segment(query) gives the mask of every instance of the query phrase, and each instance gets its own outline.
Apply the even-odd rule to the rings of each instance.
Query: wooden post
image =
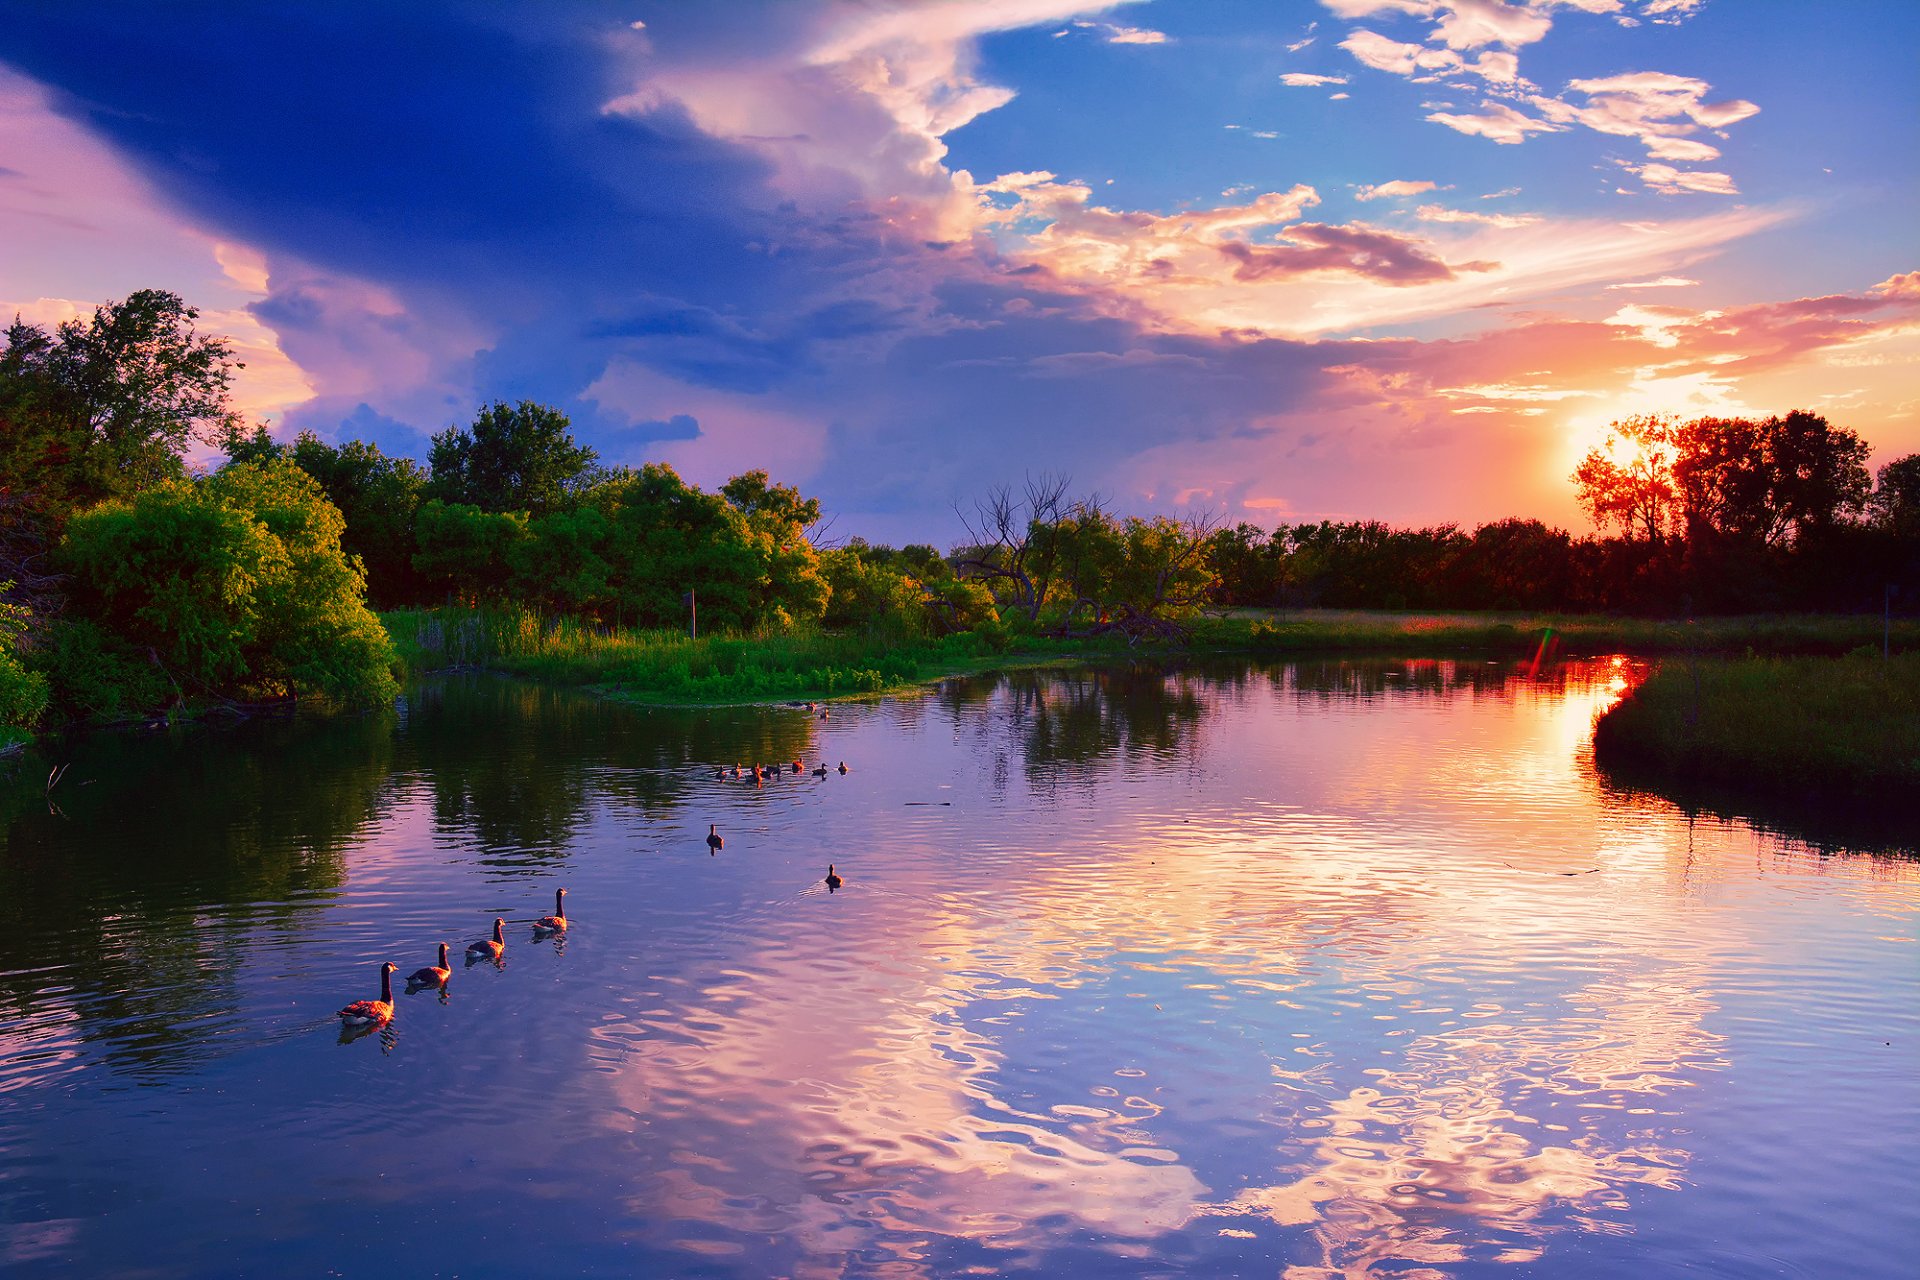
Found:
[[[689,609],[689,626],[691,639],[697,639],[697,605],[696,592],[690,588],[684,595],[684,600]]]

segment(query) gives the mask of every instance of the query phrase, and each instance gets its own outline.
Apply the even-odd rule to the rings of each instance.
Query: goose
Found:
[[[450,975],[448,944],[440,942],[437,965],[420,968],[409,975],[408,983],[419,986],[437,986],[446,982]]]
[[[499,959],[503,957],[505,945],[504,930],[504,919],[495,918],[492,937],[488,939],[477,940],[467,945],[466,954],[470,957],[485,959]]]
[[[397,970],[397,965],[389,961],[381,965],[381,996],[376,1000],[362,1000],[354,1002],[339,1010],[338,1015],[346,1028],[358,1028],[384,1025],[392,1019],[394,1012],[392,997],[391,975]]]
[[[710,824],[710,830],[706,842],[710,850],[710,854],[716,853],[724,847],[724,838],[717,833],[717,824]]]
[[[534,922],[534,929],[539,932],[553,933],[566,931],[569,922],[564,911],[564,898],[567,892],[566,888],[559,888],[556,893],[556,906],[554,914],[542,917]]]
[[[824,881],[830,892],[834,892],[843,885],[844,881],[836,873],[834,865],[830,863],[828,872]]]
[[[730,774],[732,777],[737,778],[741,776],[741,771],[740,766],[736,763],[731,767]]]
[[[793,773],[798,774],[804,771],[803,761],[796,759],[792,763],[791,768]]]
[[[845,775],[850,772],[848,765],[843,761],[838,764],[838,771],[841,775]]]
[[[829,772],[828,766],[823,762],[811,772],[817,777],[823,778],[827,776]]]

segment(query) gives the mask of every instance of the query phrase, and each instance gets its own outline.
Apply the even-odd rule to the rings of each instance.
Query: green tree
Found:
[[[231,466],[201,481],[174,481],[76,515],[68,525],[59,560],[71,576],[72,609],[122,654],[142,655],[167,674],[182,694],[230,697],[319,694],[345,703],[374,703],[393,697],[392,650],[384,630],[365,606],[363,576],[339,548],[344,520],[311,477],[285,461]]]
[[[1870,501],[1871,519],[1876,526],[1902,537],[1920,537],[1920,453],[1906,455],[1884,466],[1878,472],[1876,485]]]
[[[495,403],[483,408],[469,429],[451,428],[433,437],[430,449],[428,495],[450,504],[468,504],[486,512],[524,511],[537,516],[571,505],[578,490],[593,479],[597,454],[573,441],[568,418],[558,410],[526,400],[514,405]]]
[[[228,340],[201,334],[194,328],[199,312],[166,290],[143,290],[95,308],[89,320],[65,320],[52,332],[16,319],[7,331],[5,352],[0,354],[0,489],[44,494],[62,509],[76,509],[105,498],[127,495],[184,475],[183,456],[196,439],[212,442],[235,427],[228,391],[237,363]]]
[[[436,498],[427,500],[417,511],[414,531],[417,547],[412,559],[413,570],[424,587],[469,604],[511,598],[520,546],[529,540],[529,518],[523,511],[487,512],[466,503],[448,504]]]
[[[1798,410],[1763,420],[1700,418],[1688,422],[1673,431],[1673,477],[1689,528],[1779,548],[1820,533],[1865,509],[1871,485],[1864,465],[1868,447],[1852,431],[1831,426],[1824,417]]]

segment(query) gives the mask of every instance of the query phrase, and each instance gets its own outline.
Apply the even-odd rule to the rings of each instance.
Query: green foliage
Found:
[[[44,676],[24,666],[19,659],[18,644],[30,621],[28,611],[22,606],[5,601],[4,595],[12,583],[0,583],[0,729],[21,729],[33,727],[47,708],[48,688]]]
[[[1596,753],[1603,762],[1630,760],[1652,765],[1679,778],[1707,779],[1773,790],[1855,792],[1893,788],[1920,795],[1920,653],[1900,654],[1888,662],[1869,650],[1869,655],[1832,659],[1755,658],[1700,662],[1671,660],[1598,721],[1595,736]]]
[[[568,418],[558,410],[526,400],[516,405],[493,403],[481,411],[469,429],[451,428],[433,438],[429,454],[428,494],[450,505],[466,504],[490,513],[521,511],[539,515],[570,506],[578,489],[593,476],[596,452],[573,441]]]
[[[195,439],[212,440],[234,428],[228,393],[233,371],[239,367],[226,340],[202,335],[193,328],[199,313],[170,291],[144,290],[96,308],[89,319],[64,321],[52,332],[16,320],[6,331],[6,350],[0,354],[0,490],[38,493],[61,509],[81,508],[101,499],[127,495],[184,475],[182,457]]]
[[[1920,539],[1920,453],[1906,455],[1880,468],[1870,503],[1872,518],[1876,527],[1901,538]]]
[[[447,504],[436,498],[428,500],[417,512],[414,529],[416,548],[412,567],[425,587],[472,604],[482,599],[504,598],[513,588],[511,575],[518,548],[530,538],[527,515],[517,512],[488,513],[468,504]]]
[[[189,695],[246,696],[317,693],[345,703],[378,702],[394,695],[391,649],[383,630],[364,605],[361,572],[340,551],[341,516],[310,477],[289,462],[233,465],[205,480],[165,484],[129,500],[106,503],[71,519],[59,558],[72,577],[73,610],[104,634],[98,643],[81,643],[76,653],[94,652],[123,673],[127,654],[145,654]],[[67,688],[61,694],[71,704],[99,703],[87,690]]]
[[[830,697],[895,691],[946,675],[1007,665],[1006,646],[991,636],[963,633],[902,643],[869,634],[835,634],[804,628],[692,639],[679,631],[619,629],[568,618],[545,618],[524,609],[504,608],[478,611],[400,611],[382,617],[404,662],[413,671],[477,665],[556,682],[610,685],[622,696],[672,703],[729,702]],[[1028,639],[1019,648],[1028,661],[1037,661],[1093,651],[1086,643]]]

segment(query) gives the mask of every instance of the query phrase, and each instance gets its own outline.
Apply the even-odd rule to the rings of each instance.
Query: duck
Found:
[[[448,943],[442,942],[438,944],[438,960],[437,965],[420,968],[409,975],[408,983],[418,986],[437,986],[446,982],[450,975]]]
[[[731,767],[730,776],[737,778],[741,776],[741,771],[740,766],[736,763]]]
[[[843,879],[837,875],[834,865],[830,863],[828,872],[824,881],[830,892],[834,892],[844,884]]]
[[[803,772],[804,768],[803,762],[796,758],[791,765],[792,772],[796,774]]]
[[[391,1021],[394,1013],[392,994],[391,976],[397,969],[397,965],[389,961],[381,965],[381,996],[377,999],[356,1001],[339,1010],[337,1015],[346,1028],[363,1028],[381,1026]]]
[[[817,777],[823,778],[827,776],[829,772],[828,766],[823,762],[811,772]]]
[[[826,720],[830,718],[830,710],[822,708],[819,713],[819,719]]]
[[[843,761],[838,764],[838,772],[842,775],[847,775],[850,771],[848,765]]]
[[[713,775],[716,780],[723,780],[726,776],[726,772],[724,768],[716,768]]]
[[[504,922],[503,918],[496,918],[493,925],[493,933],[491,939],[477,940],[467,945],[466,954],[471,957],[483,959],[499,959],[503,957],[505,947]]]
[[[556,891],[556,905],[554,914],[537,919],[533,926],[536,932],[554,933],[566,931],[569,923],[564,910],[564,899],[567,891],[564,887]]]
[[[724,847],[724,838],[717,833],[717,824],[710,824],[710,830],[705,842],[710,850],[710,855],[716,853]]]

